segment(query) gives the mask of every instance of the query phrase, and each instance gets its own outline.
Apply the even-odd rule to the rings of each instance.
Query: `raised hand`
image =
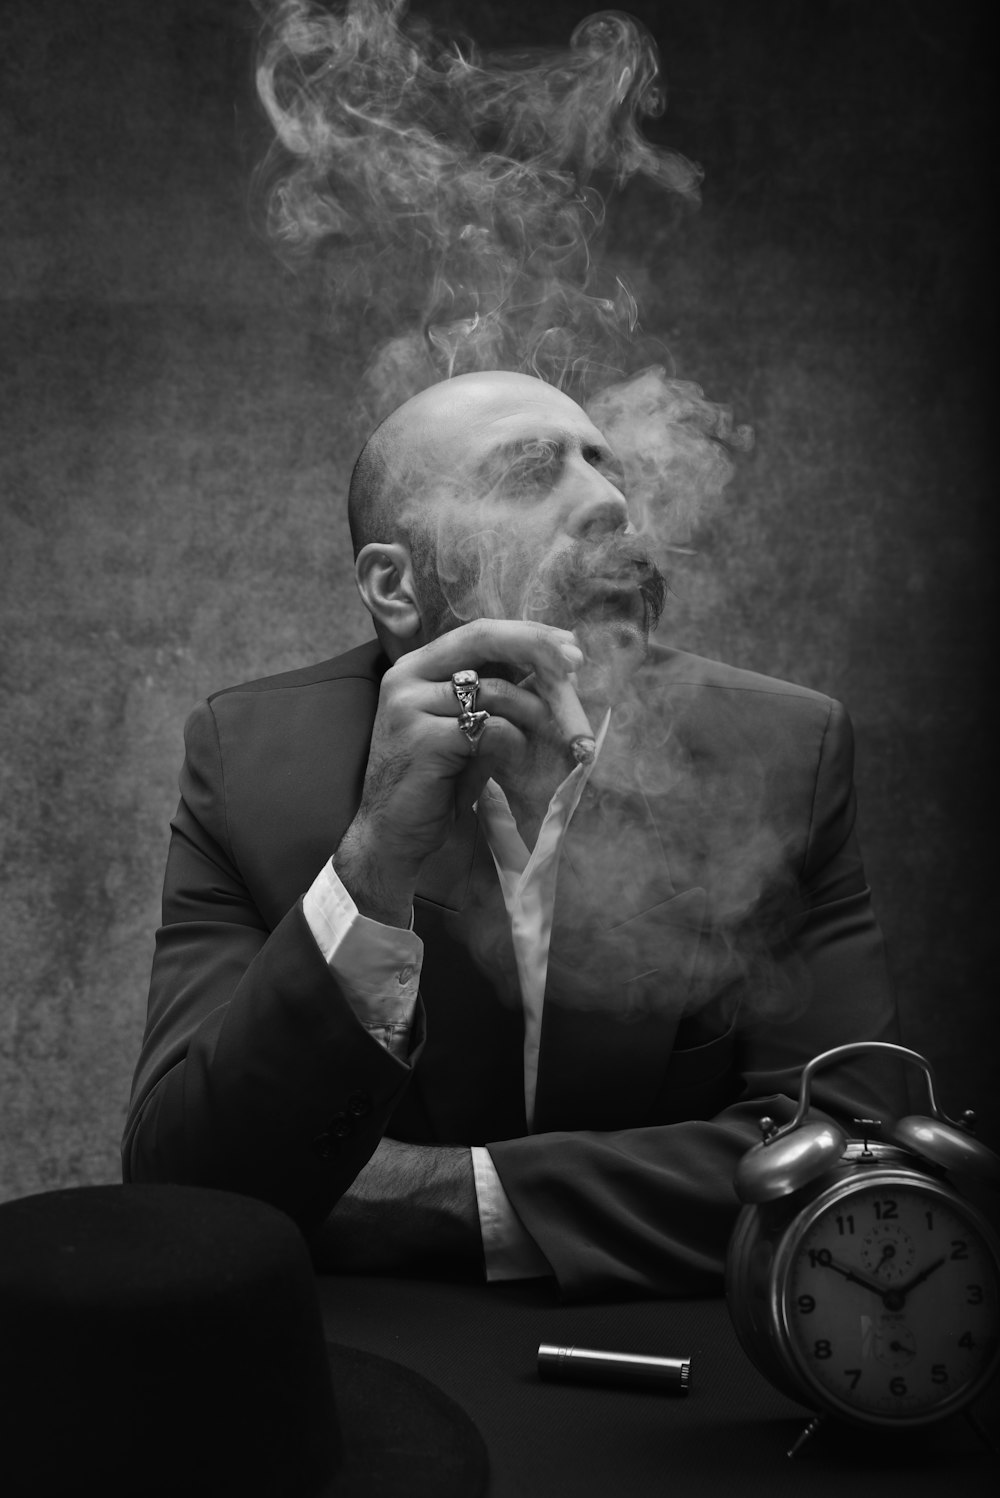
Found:
[[[584,656],[569,631],[538,623],[482,619],[465,624],[400,657],[383,677],[360,807],[334,858],[338,874],[364,914],[390,924],[404,925],[408,921],[415,885],[424,860],[444,843],[461,808],[474,802],[488,778],[522,774],[525,762],[543,746],[555,753],[565,736],[565,701]],[[473,742],[457,725],[462,709],[451,683],[452,674],[464,670],[483,670],[475,707],[489,715]],[[531,689],[487,673],[491,664],[520,679],[531,675]],[[587,725],[581,711],[573,730],[578,736]]]

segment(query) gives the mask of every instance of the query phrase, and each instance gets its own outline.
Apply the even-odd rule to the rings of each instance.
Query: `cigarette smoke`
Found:
[[[565,623],[567,606],[593,576],[632,576],[642,589],[650,625],[659,618],[673,554],[686,549],[733,475],[732,452],[749,448],[752,434],[693,383],[673,377],[668,351],[643,335],[627,271],[601,255],[606,196],[640,177],[663,189],[664,214],[698,202],[700,170],[678,153],[651,145],[640,127],[666,107],[655,42],[637,20],[609,10],[582,21],[564,49],[484,55],[470,39],[441,39],[400,0],[350,0],[335,6],[303,0],[254,0],[264,17],[256,84],[276,136],[257,183],[268,234],[289,266],[319,274],[331,322],[360,352],[356,424],[362,440],[382,418],[424,387],[469,371],[501,369],[533,374],[579,400],[624,463],[633,534],[540,558],[521,551],[510,527],[499,535],[491,514],[494,486],[513,482],[509,469],[473,493],[454,479],[464,509],[458,526],[450,508],[434,539],[440,590],[454,621],[483,615],[543,618],[555,602]],[[662,931],[639,964],[662,978],[636,990],[630,1012],[696,992],[680,981],[697,946],[704,1002],[723,989],[751,994],[757,1011],[792,1002],[771,971],[764,906],[779,907],[784,833],[764,824],[764,774],[749,761],[722,786],[694,773],[671,712],[637,681],[616,706],[614,727],[593,778],[598,810],[573,828],[582,856],[565,926],[588,952],[588,971],[577,974],[574,1003],[593,1008],[609,1002],[630,936],[627,924],[599,943],[609,888],[634,910],[651,909],[661,895],[664,850],[632,814],[637,798],[670,797],[672,837],[668,860],[676,888],[702,882],[710,891],[709,935]],[[460,924],[462,936],[495,980],[509,961],[509,932],[473,906]],[[408,472],[396,479],[416,494],[443,476]]]
[[[677,202],[697,202],[700,170],[676,152],[656,148],[641,135],[641,121],[664,112],[656,44],[639,22],[617,11],[600,12],[579,24],[565,49],[483,55],[471,40],[440,39],[399,0],[351,0],[334,8],[299,0],[257,0],[267,19],[257,72],[258,90],[277,137],[260,180],[268,231],[288,262],[320,267],[333,318],[349,322],[373,348],[363,386],[369,427],[421,387],[452,374],[493,367],[522,370],[578,394],[623,372],[637,333],[637,306],[624,275],[605,266],[596,250],[606,214],[603,194],[639,176],[660,185]]]
[[[289,264],[320,270],[331,318],[354,333],[365,358],[355,418],[362,436],[405,399],[438,380],[473,370],[508,369],[536,375],[583,403],[625,462],[633,523],[660,573],[670,571],[670,551],[687,544],[732,475],[727,450],[749,446],[749,431],[735,428],[728,408],[706,400],[698,386],[671,378],[662,364],[639,368],[651,353],[624,270],[606,265],[599,248],[606,210],[603,195],[640,176],[662,188],[664,205],[697,202],[700,170],[678,153],[653,146],[641,133],[641,124],[666,108],[656,44],[638,20],[613,10],[584,19],[563,49],[483,55],[472,40],[441,39],[400,0],[351,0],[334,8],[300,0],[257,0],[267,19],[259,53],[258,90],[276,135],[259,184],[269,234]],[[498,612],[508,574],[523,577],[525,613],[548,585],[510,545],[498,550],[486,492],[471,498],[461,538],[443,526],[437,539],[442,588],[457,619]]]
[[[649,628],[654,629],[664,611],[666,582],[675,553],[686,551],[698,528],[713,512],[733,474],[732,452],[750,446],[750,430],[735,426],[730,408],[706,400],[697,384],[669,378],[661,366],[652,366],[597,392],[586,405],[589,415],[623,463],[631,531],[566,545],[556,553],[532,551],[531,532],[498,527],[498,499],[545,487],[548,474],[557,475],[560,453],[546,438],[524,444],[518,454],[477,484],[469,473],[456,473],[450,495],[444,495],[439,473],[422,472],[403,457],[394,481],[398,490],[415,496],[412,507],[401,512],[404,522],[416,529],[425,519],[424,493],[435,486],[439,500],[434,549],[441,593],[454,621],[493,616],[548,620],[570,628],[582,623],[591,581],[633,578],[645,595]]]

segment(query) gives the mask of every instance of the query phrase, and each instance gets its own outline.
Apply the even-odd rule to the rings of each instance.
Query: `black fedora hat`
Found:
[[[264,1203],[226,1192],[170,1185],[76,1187],[22,1198],[0,1205],[0,1491],[44,1498],[80,1490],[112,1498],[474,1498],[486,1491],[488,1462],[480,1434],[460,1407],[425,1379],[396,1363],[325,1340],[316,1285],[306,1244],[291,1219]]]

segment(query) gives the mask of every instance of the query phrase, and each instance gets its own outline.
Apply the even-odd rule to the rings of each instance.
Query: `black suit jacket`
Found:
[[[854,833],[851,726],[839,704],[807,690],[673,651],[654,649],[640,688],[669,729],[662,754],[638,756],[632,785],[603,785],[600,760],[563,846],[544,1011],[533,1133],[526,1132],[522,1063],[523,1028],[502,901],[487,844],[471,811],[422,873],[414,918],[426,949],[409,1067],[393,1059],[357,1022],[307,929],[300,898],[347,828],[358,805],[384,658],[374,642],[320,665],[226,690],[199,707],[188,721],[180,803],[173,822],[147,1019],[123,1144],[125,1179],[203,1182],[265,1197],[315,1233],[385,1132],[413,1142],[487,1144],[512,1204],[550,1262],[564,1297],[614,1292],[682,1293],[718,1279],[737,1204],[731,1185],[737,1159],[759,1136],[759,1116],[788,1117],[802,1065],[817,1052],[848,1041],[897,1038],[894,1002]],[[816,1105],[843,1120],[896,1113],[905,1101],[896,1074],[877,1056],[817,1075]]]

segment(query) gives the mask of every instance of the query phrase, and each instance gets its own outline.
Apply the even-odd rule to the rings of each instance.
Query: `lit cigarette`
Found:
[[[687,1394],[690,1382],[690,1358],[631,1354],[578,1347],[541,1343],[537,1351],[538,1371],[542,1379],[649,1388],[676,1394]]]
[[[539,688],[552,713],[553,718],[569,753],[578,764],[589,764],[593,762],[596,746],[594,734],[572,682],[564,678],[554,681],[539,682]]]

